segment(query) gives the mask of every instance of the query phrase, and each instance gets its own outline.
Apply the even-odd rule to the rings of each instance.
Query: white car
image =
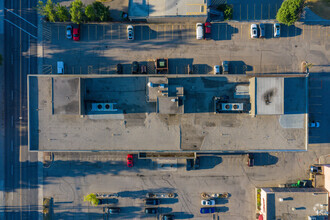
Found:
[[[219,65],[215,65],[214,68],[214,74],[220,74],[220,66]]]
[[[273,27],[274,29],[274,37],[280,37],[280,24],[279,23],[275,23]]]
[[[127,34],[128,40],[134,40],[134,29],[132,25],[128,25],[127,28]]]
[[[250,27],[251,31],[251,38],[258,38],[258,28],[256,24],[251,24],[251,29]]]
[[[204,38],[204,34],[203,25],[202,23],[197,23],[196,26],[196,39],[198,40],[202,40]]]
[[[66,35],[67,39],[72,39],[72,27],[73,26],[69,25],[66,27]]]
[[[309,127],[312,128],[316,128],[320,127],[320,123],[318,122],[313,121],[309,123]]]
[[[201,203],[201,205],[206,206],[211,206],[215,205],[215,200],[202,200]]]

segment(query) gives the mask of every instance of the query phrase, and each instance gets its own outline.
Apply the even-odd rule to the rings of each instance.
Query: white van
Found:
[[[64,62],[62,61],[58,61],[57,64],[57,73],[60,74],[64,74]]]
[[[203,35],[204,33],[203,28],[203,24],[201,23],[197,23],[196,26],[196,39],[200,40],[203,39]]]

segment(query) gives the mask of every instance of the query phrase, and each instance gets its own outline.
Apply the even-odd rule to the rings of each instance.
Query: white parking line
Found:
[[[11,116],[11,124],[13,127],[14,123],[13,116]]]
[[[13,140],[11,140],[11,152],[13,152]]]
[[[11,94],[11,100],[15,99],[14,98],[14,91],[12,89]]]
[[[11,166],[11,175],[13,175],[13,163]]]

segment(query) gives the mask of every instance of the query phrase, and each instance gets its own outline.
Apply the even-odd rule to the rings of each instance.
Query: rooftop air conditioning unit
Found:
[[[114,109],[114,105],[117,103],[92,103],[92,111],[117,111],[117,109]]]
[[[225,111],[243,111],[243,103],[222,103],[222,110]]]

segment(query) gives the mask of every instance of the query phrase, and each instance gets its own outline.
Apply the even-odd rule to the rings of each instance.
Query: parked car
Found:
[[[275,23],[273,27],[274,29],[274,37],[280,37],[280,24],[279,23]]]
[[[197,23],[196,26],[196,39],[201,40],[203,39],[204,33],[203,28],[203,24],[201,23]]]
[[[145,213],[148,214],[157,214],[158,210],[158,208],[145,208]]]
[[[77,27],[73,28],[73,40],[76,41],[80,41],[80,25]]]
[[[123,72],[123,68],[122,64],[117,64],[117,71],[116,69],[117,74],[122,74]]]
[[[145,201],[146,205],[159,205],[160,204],[160,200],[158,199],[146,199]]]
[[[127,28],[127,34],[128,40],[134,40],[134,29],[132,25],[128,25]]]
[[[211,37],[211,28],[212,26],[210,22],[206,22],[204,25],[205,35],[205,39],[210,39]]]
[[[251,152],[250,154],[249,152],[247,162],[248,167],[253,167],[254,165],[254,156]]]
[[[108,213],[111,214],[119,214],[120,212],[120,208],[118,207],[109,207],[108,209]]]
[[[222,63],[223,73],[226,74],[224,73],[229,73],[229,61],[223,61]]]
[[[165,214],[162,216],[162,220],[174,220],[174,215],[170,214]]]
[[[192,169],[194,164],[194,160],[192,159],[186,159],[186,170],[188,171]]]
[[[66,27],[66,35],[67,39],[72,39],[72,27],[73,26],[69,25]]]
[[[139,63],[137,61],[133,61],[135,62],[132,62],[132,74],[137,74],[139,71]]]
[[[215,212],[215,208],[213,207],[209,207],[205,208],[201,208],[200,211],[201,214],[214,213]]]
[[[215,65],[214,68],[214,74],[220,74],[220,66],[219,65]]]
[[[259,26],[259,38],[264,38],[265,36],[265,24],[264,23],[260,23]]]
[[[194,169],[199,169],[200,165],[200,158],[198,157],[196,157],[194,161]]]
[[[251,31],[251,38],[258,38],[258,28],[256,24],[251,24],[250,33]]]
[[[127,167],[133,167],[134,163],[133,165],[133,155],[132,154],[128,154],[127,157]]]
[[[210,200],[212,199],[208,200],[201,200],[201,205],[206,206],[214,206],[215,204],[215,200]]]
[[[141,69],[140,73],[141,71],[141,74],[146,74],[147,72],[147,66],[145,65],[141,65],[140,71]]]
[[[313,121],[309,123],[309,127],[312,128],[316,128],[320,127],[320,123],[318,122]]]

